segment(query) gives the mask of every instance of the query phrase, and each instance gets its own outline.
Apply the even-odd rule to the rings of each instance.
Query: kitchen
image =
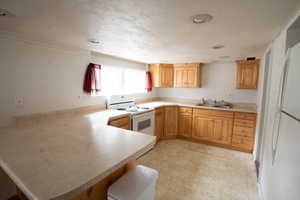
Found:
[[[299,159],[290,157],[300,152],[296,143],[299,131],[296,124],[299,106],[292,99],[300,99],[295,92],[297,68],[292,64],[298,62],[297,57],[299,38],[299,1],[291,0],[284,2],[269,1],[255,3],[232,1],[226,5],[205,1],[170,2],[104,1],[84,2],[60,1],[23,2],[16,0],[2,0],[0,6],[1,76],[0,151],[0,199],[144,199],[297,199],[299,182]],[[283,136],[282,132],[289,132],[296,135]],[[250,17],[242,17],[247,10]],[[245,21],[240,23],[239,17]]]

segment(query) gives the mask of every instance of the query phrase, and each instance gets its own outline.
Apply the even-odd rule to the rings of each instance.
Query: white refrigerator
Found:
[[[278,100],[278,110],[276,115],[270,144],[272,144],[265,147],[271,149],[265,153],[267,153],[268,162],[263,174],[264,178],[262,189],[263,196],[268,200],[300,200],[300,42],[293,47],[288,50],[287,57],[281,81],[281,91]]]

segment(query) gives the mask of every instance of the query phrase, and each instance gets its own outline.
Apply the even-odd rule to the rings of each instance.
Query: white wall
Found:
[[[194,99],[208,98],[220,100],[224,99],[225,100],[233,102],[256,103],[257,99],[257,90],[241,90],[235,89],[236,77],[236,64],[233,62],[226,63],[218,63],[204,64],[202,72],[202,88],[192,88],[188,89],[184,88],[158,88],[158,96],[163,97],[175,98]]]
[[[82,84],[86,67],[89,62],[96,62],[103,65],[117,65],[131,67],[136,67],[145,68],[146,64],[138,63],[101,54],[93,55],[88,51],[73,51],[50,47],[40,44],[34,44],[22,41],[0,38],[0,66],[0,89],[1,93],[0,104],[0,126],[4,126],[10,122],[13,116],[50,111],[73,108],[84,106],[101,104],[105,104],[105,97],[92,97],[84,94],[82,90]],[[140,98],[152,97],[156,92],[134,95]],[[17,99],[24,99],[23,106],[15,104]]]

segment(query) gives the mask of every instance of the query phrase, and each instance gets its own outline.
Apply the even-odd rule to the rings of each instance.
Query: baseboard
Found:
[[[204,144],[212,146],[220,147],[222,148],[234,150],[247,153],[252,153],[252,150],[249,150],[237,147],[232,146],[229,144],[223,144],[210,141],[203,140],[191,138],[178,135],[176,138],[179,139],[187,140],[188,141],[198,143]],[[173,139],[172,137],[171,139]]]

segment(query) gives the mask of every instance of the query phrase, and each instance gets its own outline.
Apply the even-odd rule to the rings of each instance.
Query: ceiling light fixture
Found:
[[[214,45],[212,48],[216,50],[219,49],[221,49],[225,47],[224,45]]]
[[[88,41],[93,44],[100,44],[100,41],[98,39],[92,38],[93,39],[89,39]]]
[[[201,14],[193,16],[192,15],[192,19],[193,23],[198,24],[206,23],[212,20],[213,17],[211,15],[207,14]]]

